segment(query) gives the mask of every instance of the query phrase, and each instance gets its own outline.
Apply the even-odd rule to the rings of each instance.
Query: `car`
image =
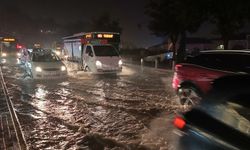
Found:
[[[178,96],[177,102],[182,106],[190,107],[195,105],[199,103],[203,96],[207,94],[211,89],[211,83],[216,79],[223,76],[238,74],[250,74],[250,51],[234,50],[210,50],[202,52],[196,56],[192,57],[188,57],[183,63],[176,64],[172,84],[173,89],[175,90]]]
[[[29,76],[35,79],[39,79],[58,78],[65,78],[67,75],[67,68],[56,54],[49,50],[41,50],[37,51],[33,51],[31,54],[30,52],[30,59],[26,62],[25,67],[26,65],[26,70]]]
[[[173,132],[176,137],[174,138],[176,143],[174,143],[177,150],[250,150],[250,100],[250,75],[239,75],[237,76],[228,76],[220,78],[214,81],[212,89],[201,103],[201,104],[193,108],[189,111],[181,114],[177,114],[173,121],[174,126],[176,127]]]

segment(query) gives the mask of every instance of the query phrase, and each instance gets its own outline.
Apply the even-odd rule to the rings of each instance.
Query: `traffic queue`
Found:
[[[105,74],[109,73],[114,74],[121,72],[123,63],[119,53],[120,37],[120,33],[110,32],[82,32],[66,37],[62,38],[63,43],[62,47],[57,46],[56,49],[51,49],[41,48],[41,45],[36,43],[33,48],[30,49],[22,46],[17,47],[16,39],[9,38],[2,42],[3,46],[6,42],[8,42],[15,46],[8,49],[6,48],[1,48],[1,61],[3,65],[8,60],[13,62],[13,58],[17,60],[18,63],[24,66],[26,74],[31,78],[36,79],[46,79],[63,78],[67,77],[67,68],[66,64],[72,63],[78,66],[76,71],[81,71],[90,72],[94,74]],[[11,59],[6,57],[11,55]]]

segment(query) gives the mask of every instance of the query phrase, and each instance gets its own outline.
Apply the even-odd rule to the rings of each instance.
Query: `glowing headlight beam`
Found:
[[[61,66],[61,71],[66,71],[66,67],[65,66]]]
[[[42,68],[41,67],[37,67],[35,68],[36,72],[42,72]]]

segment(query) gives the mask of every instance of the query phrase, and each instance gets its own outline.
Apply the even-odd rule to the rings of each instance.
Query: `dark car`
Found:
[[[202,52],[198,55],[193,57],[187,57],[186,62],[175,65],[175,71],[173,79],[172,85],[176,92],[179,97],[178,101],[180,105],[189,106],[195,104],[199,102],[203,96],[209,92],[211,88],[211,84],[213,80],[223,76],[229,75],[240,74],[250,74],[250,51],[230,50],[215,50],[213,51],[206,51]]]
[[[239,76],[230,76],[221,78],[214,81],[213,88],[206,97],[204,102],[203,100],[200,105],[183,114],[176,117],[173,122],[175,127],[179,129],[175,132],[178,137],[177,140],[177,149],[180,150],[237,150],[250,150],[250,76],[246,75],[241,75]]]

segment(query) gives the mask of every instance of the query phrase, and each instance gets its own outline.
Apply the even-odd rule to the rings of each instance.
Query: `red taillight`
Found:
[[[178,128],[179,129],[183,129],[185,127],[186,123],[184,119],[178,116],[176,118],[175,116],[174,123],[173,121],[174,126]]]
[[[22,49],[24,47],[22,45],[18,44],[16,46],[17,49]]]
[[[180,68],[184,65],[178,64],[176,65],[175,66],[175,70],[181,69]]]

